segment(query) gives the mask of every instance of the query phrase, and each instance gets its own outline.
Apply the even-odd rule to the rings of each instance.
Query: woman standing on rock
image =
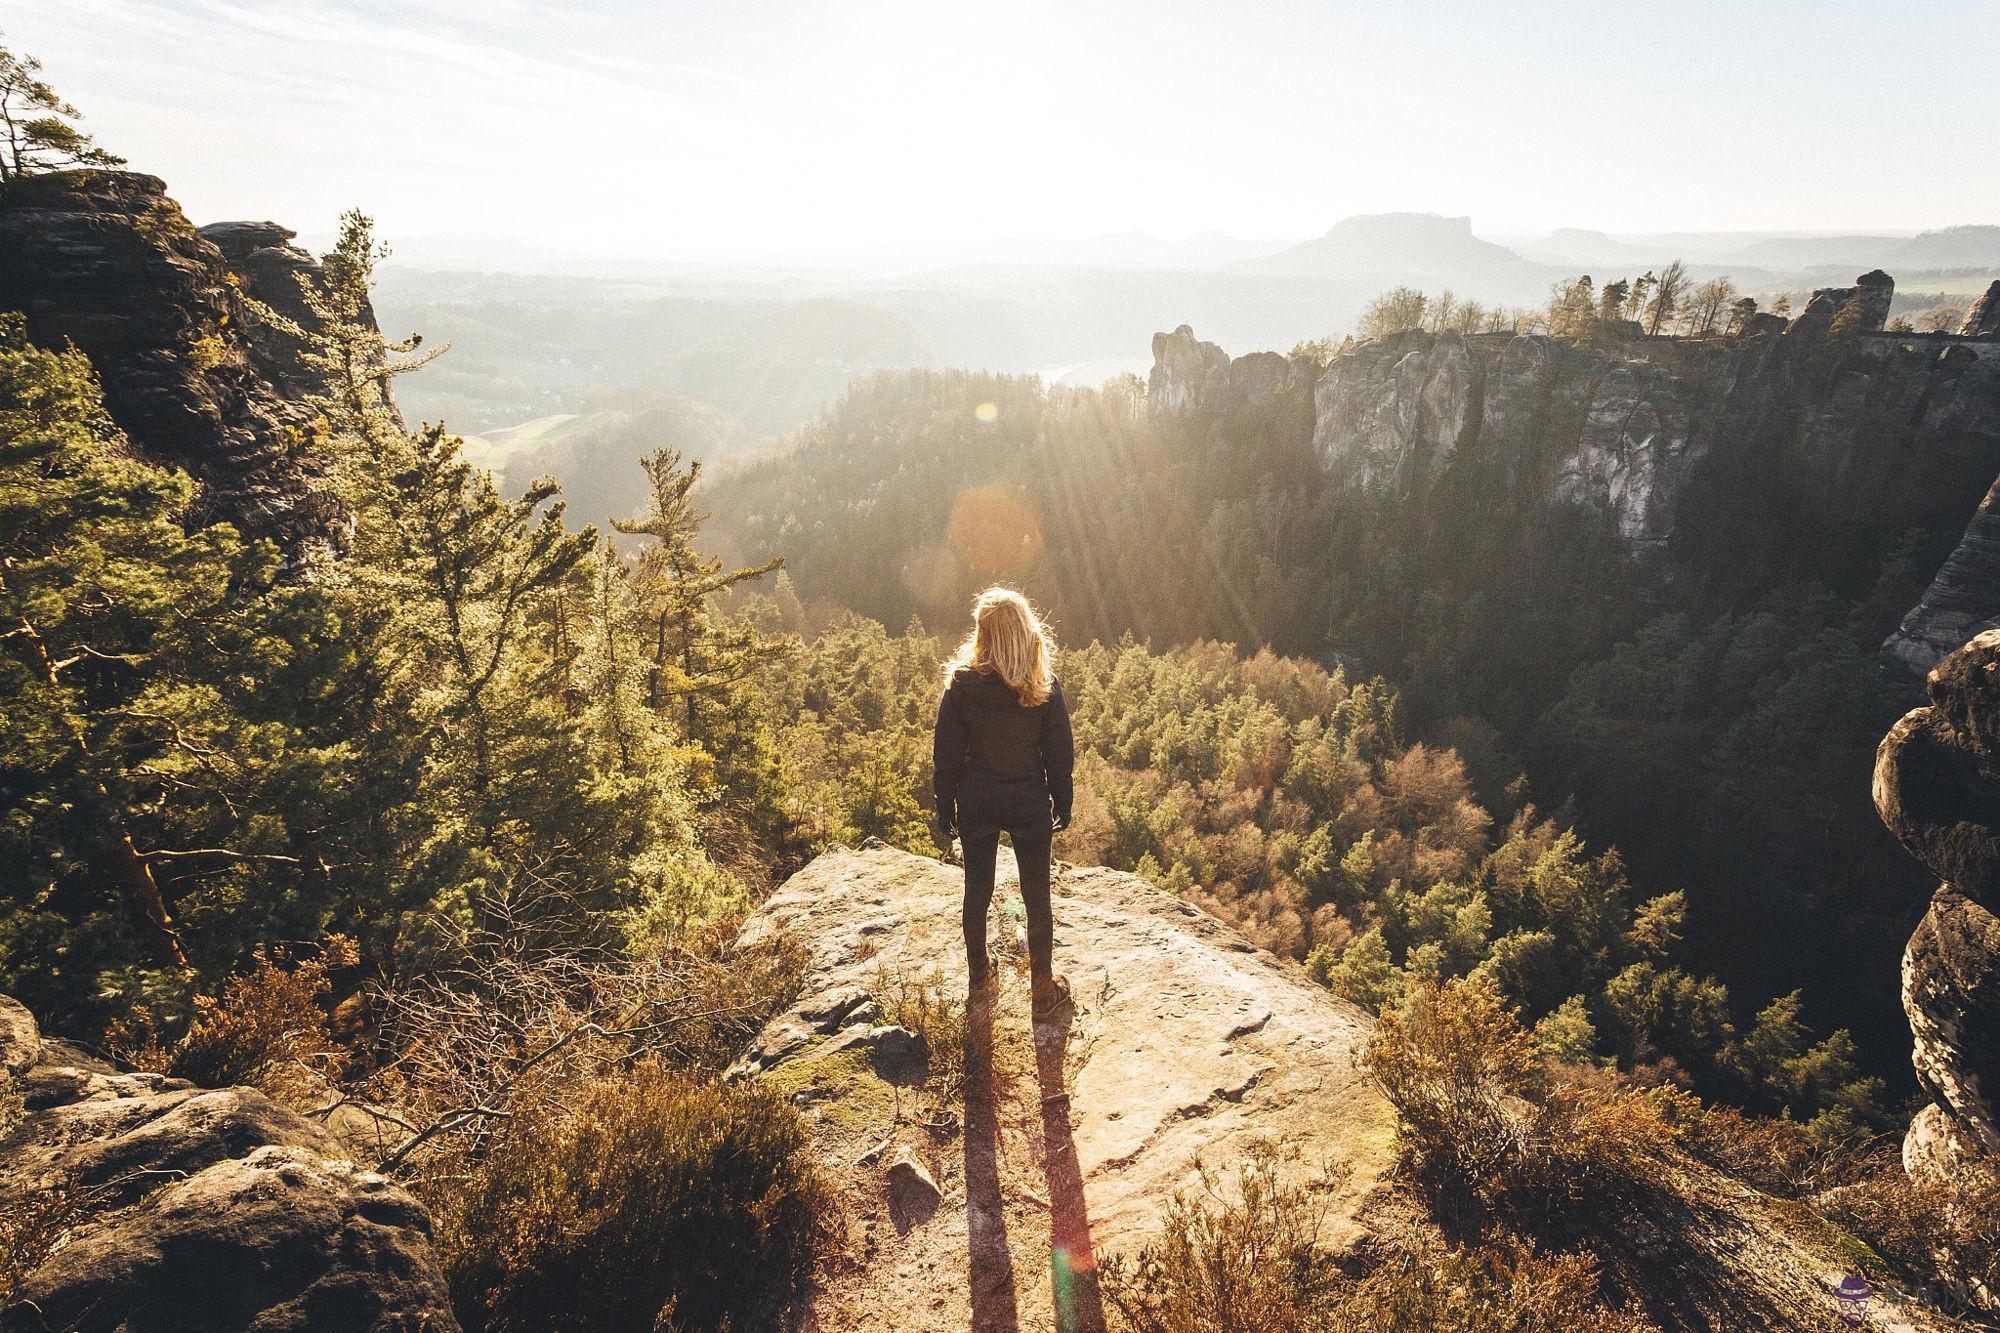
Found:
[[[1024,596],[997,586],[980,594],[973,604],[973,629],[946,665],[934,732],[934,834],[940,847],[948,847],[954,830],[961,840],[964,875],[963,925],[971,984],[985,986],[993,975],[993,959],[986,945],[987,914],[994,887],[998,836],[1009,833],[1019,869],[1035,998],[1044,1002],[1065,999],[1068,989],[1052,968],[1051,836],[1069,823],[1073,793],[1073,739],[1067,706],[1053,671],[1052,639]]]

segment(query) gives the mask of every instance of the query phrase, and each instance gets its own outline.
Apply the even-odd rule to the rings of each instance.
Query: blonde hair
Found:
[[[1024,707],[1036,707],[1048,701],[1052,692],[1054,646],[1051,635],[1025,597],[1013,590],[995,586],[979,594],[972,605],[973,629],[946,663],[944,675],[946,688],[960,670],[993,671],[1013,690]]]

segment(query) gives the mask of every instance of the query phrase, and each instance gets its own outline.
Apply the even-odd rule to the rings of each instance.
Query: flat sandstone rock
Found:
[[[930,1096],[848,1057],[840,1015],[871,1000],[891,1023],[898,989],[929,984],[956,1003],[967,996],[958,867],[880,846],[825,853],[793,878],[751,918],[747,941],[784,931],[810,951],[801,1002],[773,1020],[735,1075],[761,1077],[791,1094],[815,1121],[817,1145],[849,1194],[863,1262],[829,1282],[814,1313],[822,1329],[1050,1326],[1052,1230],[1066,1269],[1088,1272],[1090,1259],[1134,1250],[1156,1235],[1171,1195],[1200,1189],[1199,1161],[1228,1179],[1251,1152],[1274,1147],[1290,1171],[1313,1177],[1331,1168],[1327,1239],[1337,1245],[1360,1236],[1357,1213],[1394,1156],[1392,1111],[1353,1060],[1373,1021],[1206,913],[1129,873],[1060,867],[1055,888],[1057,967],[1072,983],[1074,1013],[1031,1013],[1025,959],[1019,955],[1017,877],[1005,852],[990,930],[1001,977],[991,1005],[975,1005],[967,1023],[964,1091]],[[936,1213],[911,1226],[881,1163],[922,1163],[942,1195]]]

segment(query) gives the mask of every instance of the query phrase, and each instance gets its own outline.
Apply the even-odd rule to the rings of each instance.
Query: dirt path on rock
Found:
[[[1024,959],[1009,947],[1007,905],[1017,890],[1004,879],[996,893],[992,934],[1000,955],[995,984],[976,991],[960,986],[965,1005],[964,1086],[937,1119],[926,1119],[921,1108],[903,1106],[904,1123],[885,1125],[885,1139],[862,1148],[861,1155],[886,1160],[907,1146],[929,1172],[940,1193],[934,1214],[900,1219],[870,1179],[855,1181],[848,1194],[859,1262],[827,1283],[815,1304],[811,1327],[823,1330],[892,1330],[899,1333],[955,1328],[1101,1333],[1105,1324],[1086,1197],[1071,1122],[1069,1071],[1084,1057],[1099,997],[1082,994],[1070,1005],[1036,1014]],[[854,1143],[852,1134],[836,1133],[829,1138]]]

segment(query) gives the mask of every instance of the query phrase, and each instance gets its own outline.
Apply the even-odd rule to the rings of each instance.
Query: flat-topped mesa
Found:
[[[157,178],[130,172],[77,170],[18,178],[0,189],[0,309],[24,312],[30,339],[49,347],[72,343],[90,359],[101,381],[108,411],[144,459],[186,470],[201,485],[194,521],[225,520],[296,555],[311,543],[338,540],[343,518],[318,460],[302,442],[315,415],[302,400],[311,387],[296,354],[259,323],[243,299],[242,287],[289,313],[300,307],[295,279],[288,289],[274,269],[311,270],[311,257],[288,247],[289,233],[274,224],[231,224],[207,238],[195,231]],[[247,267],[233,273],[218,239]]]

